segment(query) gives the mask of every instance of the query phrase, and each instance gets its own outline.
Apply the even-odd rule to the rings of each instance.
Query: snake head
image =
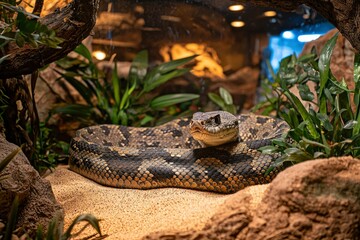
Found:
[[[211,112],[200,112],[194,113],[193,117],[190,123],[190,133],[193,137],[195,139],[201,143],[201,145],[205,147],[210,146],[216,146],[220,145],[237,140],[239,135],[238,120],[235,116],[227,112],[223,111],[215,111]]]

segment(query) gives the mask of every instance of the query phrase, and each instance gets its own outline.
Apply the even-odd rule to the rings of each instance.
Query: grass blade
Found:
[[[114,97],[116,106],[120,106],[121,97],[120,94],[120,87],[121,89],[120,79],[118,78],[117,71],[117,62],[114,62],[114,67],[113,69],[111,79],[112,77],[113,91]]]
[[[5,159],[3,159],[0,163],[0,172],[2,172],[9,163],[21,150],[21,149],[22,148],[18,147],[5,157]]]
[[[75,219],[68,228],[62,237],[62,240],[68,239],[72,236],[71,233],[75,225],[82,221],[88,222],[97,232],[100,236],[102,236],[100,227],[99,222],[97,218],[90,214],[84,214],[77,216]]]
[[[180,103],[192,100],[199,98],[199,95],[197,94],[187,94],[183,93],[185,94],[171,94],[160,96],[151,101],[150,106],[151,108],[156,109],[160,109],[174,105]]]
[[[6,227],[4,240],[11,240],[12,238],[12,234],[15,228],[18,215],[18,210],[20,201],[18,195],[16,195],[13,201],[9,215]]]

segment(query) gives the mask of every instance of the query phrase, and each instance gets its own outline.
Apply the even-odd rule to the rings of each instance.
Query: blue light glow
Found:
[[[315,40],[321,36],[321,34],[305,34],[303,35],[299,35],[297,39],[298,39],[299,42],[309,42]]]
[[[282,37],[286,39],[294,39],[295,38],[295,34],[291,31],[285,31],[282,33]]]

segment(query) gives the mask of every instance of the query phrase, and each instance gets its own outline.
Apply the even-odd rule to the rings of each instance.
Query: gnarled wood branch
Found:
[[[42,45],[37,48],[19,48],[9,52],[9,56],[5,61],[0,64],[0,79],[9,78],[31,73],[39,68],[44,66],[65,56],[75,48],[85,38],[89,35],[96,21],[96,15],[100,0],[75,0],[64,8],[40,19],[39,21],[43,24],[56,31],[57,35],[65,40],[61,45],[61,49],[56,49]]]

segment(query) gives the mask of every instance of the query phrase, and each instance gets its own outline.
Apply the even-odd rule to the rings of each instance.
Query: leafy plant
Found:
[[[332,73],[330,67],[331,55],[337,39],[337,34],[326,43],[318,58],[313,50],[311,54],[298,58],[294,55],[284,58],[281,62],[279,71],[274,77],[275,81],[272,85],[275,96],[279,99],[267,98],[271,100],[268,106],[272,106],[279,116],[287,122],[291,128],[287,135],[273,141],[273,145],[265,147],[261,149],[264,153],[270,153],[279,152],[283,154],[276,162],[274,167],[285,162],[292,164],[311,159],[349,155],[355,157],[359,157],[360,153],[360,112],[359,108],[360,92],[360,55],[356,53],[354,61],[354,80],[355,88],[350,90],[343,78],[339,82]],[[292,86],[297,85],[300,95],[300,99],[289,90]],[[315,90],[317,97],[312,93],[307,85],[308,81],[315,83]],[[309,101],[313,104],[308,107],[303,104],[300,100]],[[351,106],[352,102],[355,106],[354,111]],[[293,139],[289,142],[287,138]]]
[[[233,99],[230,93],[225,89],[221,87],[219,89],[219,95],[211,92],[207,94],[211,101],[212,101],[219,106],[222,110],[227,111],[233,114],[236,114],[237,112],[236,106],[233,103]]]
[[[97,218],[90,214],[82,214],[78,216],[77,216],[70,225],[64,233],[63,228],[63,222],[59,223],[58,219],[54,218],[48,225],[47,234],[44,234],[44,233],[41,226],[38,227],[34,240],[44,240],[42,239],[51,240],[65,240],[72,239],[76,237],[84,231],[87,227],[92,226],[101,237],[102,235],[99,223],[99,221]],[[75,226],[81,222],[86,222],[85,226],[81,228],[78,232],[74,233],[72,233]]]
[[[75,51],[87,60],[83,60],[76,58],[66,58],[57,62],[57,67],[62,70],[55,69],[61,76],[58,80],[62,79],[74,87],[84,100],[85,104],[72,103],[68,103],[55,107],[52,113],[58,113],[75,117],[86,123],[109,123],[127,125],[152,125],[165,113],[165,109],[174,105],[190,101],[198,98],[198,94],[191,94],[181,93],[156,96],[155,90],[160,86],[173,78],[178,77],[190,71],[186,68],[179,69],[179,67],[191,61],[195,56],[185,58],[163,63],[151,69],[148,68],[148,54],[145,50],[138,53],[132,63],[130,69],[127,79],[119,79],[117,72],[117,65],[115,62],[111,75],[111,79],[106,79],[105,74],[98,70],[92,59],[91,55],[87,48],[83,45],[79,45]]]
[[[67,159],[68,155],[67,155],[69,147],[69,143],[59,140],[55,135],[53,130],[47,126],[47,121],[43,122],[40,122],[39,135],[35,144],[35,150],[30,161],[35,169],[36,169],[41,173],[47,169],[54,168],[58,163]]]
[[[11,42],[15,42],[19,47],[23,47],[26,43],[33,47],[38,47],[39,44],[46,45],[54,48],[58,48],[60,43],[64,40],[56,36],[55,31],[42,24],[37,21],[39,17],[36,15],[28,12],[23,8],[18,5],[24,1],[18,1],[8,0],[6,1],[0,1],[0,19],[3,23],[0,27],[0,49],[3,49],[7,44]],[[4,57],[0,59],[0,62],[4,60],[5,55]]]

